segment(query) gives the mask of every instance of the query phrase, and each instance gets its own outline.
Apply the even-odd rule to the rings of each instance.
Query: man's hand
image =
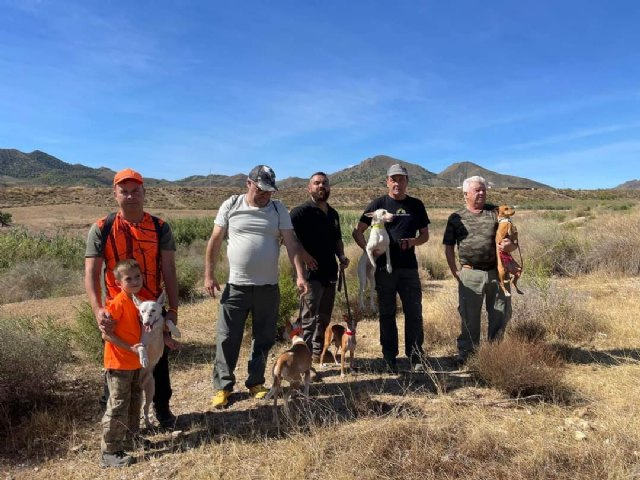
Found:
[[[316,259],[311,255],[303,249],[301,250],[300,256],[302,261],[308,270],[313,271],[317,270],[318,266]]]
[[[98,327],[101,333],[109,335],[112,334],[115,327],[115,322],[107,311],[101,306],[95,314],[96,319]]]
[[[299,293],[301,297],[302,296],[306,295],[308,293],[309,289],[308,283],[304,278],[298,277],[296,281],[297,288]]]
[[[177,324],[177,320],[178,316],[176,311],[174,310],[168,310],[165,315],[165,320],[170,320],[175,324],[173,325]],[[165,329],[168,329],[168,326],[167,328],[165,323]]]
[[[498,248],[506,253],[510,253],[517,249],[517,244],[513,243],[510,238],[505,238],[498,244]]]
[[[349,265],[350,264],[350,260],[344,255],[343,255],[339,257],[340,268],[343,270],[347,268]]]
[[[205,280],[205,289],[210,296],[214,298],[215,298],[215,290],[221,291],[220,285],[219,284],[215,276],[210,277],[212,278],[206,279]]]
[[[169,332],[163,332],[163,339],[165,346],[166,346],[171,350],[176,350],[180,349],[180,344],[171,337]]]

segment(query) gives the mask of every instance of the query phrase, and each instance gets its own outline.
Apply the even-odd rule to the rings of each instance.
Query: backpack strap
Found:
[[[101,232],[101,251],[104,256],[104,252],[107,240],[109,236],[115,219],[118,212],[110,212],[105,218],[105,220],[100,230]]]

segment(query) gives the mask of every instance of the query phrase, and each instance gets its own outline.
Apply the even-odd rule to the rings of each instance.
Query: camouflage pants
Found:
[[[110,394],[102,421],[103,432],[101,444],[102,453],[114,453],[124,449],[124,440],[139,432],[141,408],[142,404],[142,392],[140,382],[140,369],[134,370],[119,370],[111,369],[106,371],[106,379]]]

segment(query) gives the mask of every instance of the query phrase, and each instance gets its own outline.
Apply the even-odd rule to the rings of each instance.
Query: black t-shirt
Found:
[[[338,212],[329,205],[327,214],[310,200],[292,210],[290,214],[296,235],[307,252],[314,257],[318,264],[317,270],[309,273],[309,280],[316,280],[327,283],[337,280],[338,265],[336,259],[338,243],[342,237]]]
[[[426,210],[422,201],[413,197],[407,196],[402,200],[395,200],[387,194],[372,201],[366,208],[364,213],[372,212],[378,209],[384,209],[393,214],[410,214],[406,216],[395,217],[393,221],[384,225],[390,238],[390,247],[391,265],[395,268],[418,268],[414,247],[402,251],[399,243],[402,238],[415,238],[419,230],[428,226],[430,222]],[[386,253],[377,258],[378,268],[386,266]],[[359,220],[371,226],[371,218],[364,215]]]

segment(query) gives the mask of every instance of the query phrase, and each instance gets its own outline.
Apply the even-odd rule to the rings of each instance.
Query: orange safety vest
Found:
[[[113,269],[118,261],[131,258],[135,259],[140,266],[144,280],[142,290],[136,295],[143,300],[156,300],[162,292],[161,256],[160,251],[160,229],[165,222],[145,212],[142,221],[137,223],[131,223],[122,218],[119,212],[115,217],[107,237],[103,239],[103,256],[105,264],[105,272],[106,294],[107,300],[113,299],[120,291],[120,287],[116,284]],[[96,223],[102,232],[107,216]]]

